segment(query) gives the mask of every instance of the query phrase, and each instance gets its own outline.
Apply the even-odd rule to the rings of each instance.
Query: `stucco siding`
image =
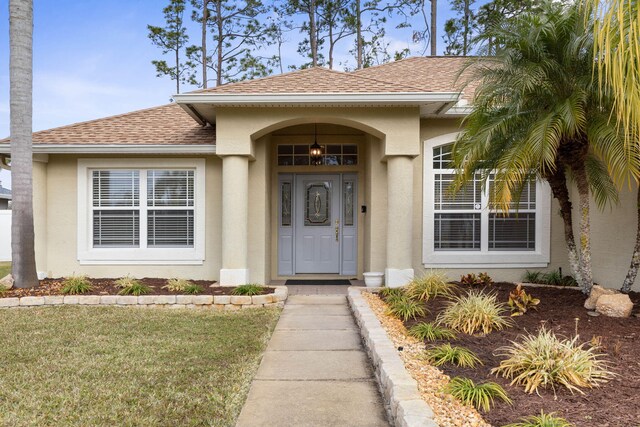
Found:
[[[221,187],[221,159],[212,156],[206,158],[205,175],[206,186],[205,217],[205,259],[203,265],[173,265],[166,263],[159,265],[83,265],[78,262],[77,255],[77,186],[78,182],[77,169],[78,158],[99,158],[100,156],[49,155],[46,171],[46,182],[40,182],[43,178],[42,174],[35,174],[35,185],[46,186],[46,212],[36,210],[36,217],[46,214],[46,238],[44,242],[42,235],[37,236],[36,248],[46,248],[46,267],[39,267],[39,271],[46,271],[49,277],[59,277],[74,274],[85,274],[92,277],[117,277],[129,274],[135,277],[182,277],[194,279],[218,279],[221,262],[221,205],[220,201]],[[138,156],[138,158],[148,158],[151,156]],[[106,159],[114,156],[101,156]],[[36,219],[36,225],[42,220]],[[38,259],[43,259],[41,254]]]

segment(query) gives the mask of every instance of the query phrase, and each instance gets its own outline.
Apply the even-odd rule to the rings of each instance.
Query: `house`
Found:
[[[3,187],[1,181],[0,184],[0,210],[6,210],[10,209],[11,202],[12,196],[11,190]]]
[[[472,271],[485,271],[502,280],[518,280],[526,269],[559,269],[569,272],[559,210],[544,183],[531,183],[521,199],[519,214],[506,217],[487,210],[487,195],[480,185],[473,183],[465,193],[453,199],[445,189],[454,175],[448,162],[451,147],[474,94],[472,85],[460,92],[455,79],[465,59],[450,57],[416,57],[349,73],[314,68],[173,96],[175,103],[34,133],[34,198],[37,268],[52,277],[81,273],[100,278],[123,275],[215,279],[223,284],[262,283],[289,278],[361,278],[366,271],[385,272],[387,286],[399,286],[423,269],[444,268],[454,276]],[[622,193],[620,205],[592,218],[595,281],[612,286],[621,283],[629,263],[636,230],[635,189]],[[0,140],[0,153],[9,153],[9,143]]]

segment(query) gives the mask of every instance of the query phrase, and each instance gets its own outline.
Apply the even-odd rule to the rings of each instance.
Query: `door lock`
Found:
[[[339,221],[337,218],[335,221],[335,235],[336,241],[339,241]]]

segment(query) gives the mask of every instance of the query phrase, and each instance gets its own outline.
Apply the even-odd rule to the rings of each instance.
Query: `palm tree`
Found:
[[[628,144],[638,144],[638,137],[640,133],[640,5],[638,0],[584,0],[588,13],[595,17],[594,26],[596,56],[600,59],[597,64],[602,79],[600,83],[609,85],[612,89],[615,100],[615,115],[619,123],[624,129]]]
[[[13,193],[12,208],[12,271],[16,286],[21,288],[37,286],[38,282],[35,263],[32,188],[32,47],[33,21],[33,2],[29,0],[9,0],[10,16],[10,122],[12,189]]]
[[[637,0],[584,0],[587,13],[596,18],[594,22],[595,46],[595,54],[600,60],[595,64],[601,78],[600,84],[611,87],[615,101],[614,115],[625,134],[628,149],[638,151],[640,143],[640,6]],[[638,213],[638,225],[635,243],[628,272],[621,288],[622,292],[628,293],[635,281],[640,265],[640,183],[636,182],[639,186],[637,195]]]
[[[517,199],[528,179],[542,179],[549,183],[553,195],[559,202],[571,269],[583,291],[589,293],[593,284],[591,264],[590,223],[590,196],[601,206],[617,201],[617,192],[609,170],[615,177],[640,169],[636,156],[630,156],[618,128],[608,120],[610,97],[605,93],[601,95],[592,74],[593,52],[593,38],[579,8],[546,3],[541,14],[527,14],[505,21],[482,35],[479,41],[498,40],[500,47],[491,61],[485,59],[473,69],[473,75],[481,81],[476,93],[472,112],[465,121],[466,126],[454,148],[454,161],[460,172],[456,188],[460,187],[479,172],[486,183],[490,173],[495,174],[495,188],[491,196],[499,208],[508,209],[512,201]],[[572,207],[567,184],[569,174],[575,182],[579,196],[580,238],[577,246],[573,233]]]

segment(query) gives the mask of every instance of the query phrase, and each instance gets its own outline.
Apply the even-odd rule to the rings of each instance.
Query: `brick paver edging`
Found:
[[[360,330],[364,345],[372,362],[379,388],[386,405],[389,418],[395,427],[439,427],[433,417],[433,412],[429,405],[422,399],[418,391],[417,383],[406,370],[403,362],[398,354],[396,349],[376,316],[360,293],[373,291],[377,288],[370,288],[350,287],[348,293],[348,299],[350,306]]]
[[[73,295],[33,296],[0,298],[0,308],[13,308],[47,306],[74,305],[115,306],[123,306],[147,308],[154,307],[185,308],[207,308],[230,311],[234,310],[274,306],[283,307],[288,295],[287,286],[274,286],[274,293],[262,295],[248,296],[208,295],[146,295],[136,296],[114,295]]]

